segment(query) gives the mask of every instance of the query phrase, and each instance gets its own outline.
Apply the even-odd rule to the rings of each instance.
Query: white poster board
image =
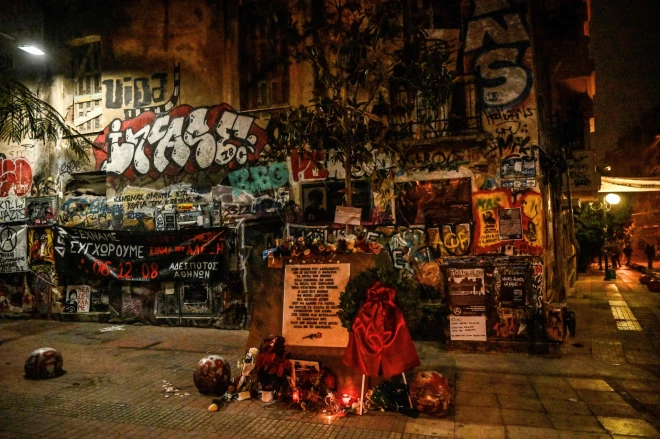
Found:
[[[486,341],[486,316],[456,316],[452,315],[450,318],[450,336],[452,341]]]
[[[27,226],[0,226],[0,273],[6,273],[23,272],[28,271],[27,250]]]
[[[350,264],[306,264],[302,265],[289,265],[285,267],[283,323],[282,333],[288,345],[326,347],[347,347],[349,335],[347,329],[341,326],[341,322],[337,314],[339,310],[339,296],[344,291],[350,276]]]

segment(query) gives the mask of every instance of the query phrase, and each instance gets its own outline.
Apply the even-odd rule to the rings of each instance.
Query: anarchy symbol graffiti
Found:
[[[17,239],[17,234],[15,230],[10,228],[4,228],[0,233],[0,251],[8,253],[9,252],[13,252],[17,245],[18,237]]]

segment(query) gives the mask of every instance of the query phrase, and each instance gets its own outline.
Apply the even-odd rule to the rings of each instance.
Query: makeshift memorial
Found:
[[[217,355],[210,355],[201,359],[198,363],[194,371],[193,378],[194,383],[201,394],[213,394],[222,395],[226,393],[231,383],[231,369],[228,363],[221,357]]]
[[[270,336],[264,339],[260,347],[254,369],[260,387],[262,391],[272,390],[277,391],[288,386],[288,380],[291,375],[292,368],[291,363],[288,358],[289,354],[285,352],[285,339],[280,336]]]
[[[405,371],[421,365],[402,311],[395,302],[397,293],[390,285],[402,284],[405,300],[401,301],[408,305],[415,301],[414,310],[408,310],[411,316],[418,312],[419,298],[417,289],[413,288],[400,277],[379,269],[372,269],[357,276],[347,285],[346,291],[340,297],[340,303],[342,324],[345,324],[344,318],[352,320],[349,336],[349,342],[344,354],[344,364],[363,373],[362,380],[359,414],[363,414],[365,376],[381,376],[389,378],[400,373],[406,385]],[[376,276],[374,283],[367,287],[364,295],[354,289],[372,276]],[[357,302],[361,304],[357,314],[352,318],[353,309],[349,309],[349,304],[354,306]],[[342,307],[342,296],[346,299]],[[349,290],[351,282],[355,283]],[[408,397],[410,408],[412,403]]]
[[[59,351],[53,348],[45,347],[33,351],[27,358],[24,366],[25,378],[32,379],[44,379],[56,377],[64,374],[63,368],[63,358]]]
[[[251,390],[253,382],[251,375],[252,371],[255,367],[256,358],[259,352],[258,349],[253,347],[248,350],[244,359],[238,361],[237,365],[241,375],[236,377],[234,385],[236,392],[247,391]]]
[[[433,371],[423,371],[416,374],[410,384],[410,395],[412,399],[414,408],[422,413],[435,416],[445,416],[451,403],[451,391],[445,377],[440,373]]]
[[[391,381],[385,381],[380,384],[366,393],[366,397],[370,407],[384,411],[397,411],[412,417],[417,417],[418,413],[411,408],[406,385],[402,383]]]
[[[394,302],[396,294],[394,289],[377,281],[367,290],[366,299],[354,320],[349,337],[349,342],[344,355],[344,363],[365,375],[374,377],[381,375],[387,378],[397,375],[420,365],[420,361],[403,315],[401,311]]]
[[[356,253],[379,254],[382,250],[382,245],[374,241],[367,241],[366,234],[361,233],[356,236],[352,234],[348,235],[342,235],[336,239],[336,242],[328,242],[326,238],[316,237],[310,237],[306,238],[302,236],[297,237],[289,236],[276,241],[276,247],[264,250],[262,254],[264,261],[267,261],[269,268],[280,268],[284,258],[304,259],[319,256],[326,256],[333,253]]]
[[[393,288],[396,292],[394,303],[401,311],[410,330],[415,329],[422,316],[420,308],[420,300],[417,281],[402,276],[400,272],[392,269],[373,268],[356,274],[347,284],[345,290],[340,296],[340,310],[338,314],[343,327],[351,331],[355,319],[360,309],[366,301],[368,289],[376,282],[380,282]]]

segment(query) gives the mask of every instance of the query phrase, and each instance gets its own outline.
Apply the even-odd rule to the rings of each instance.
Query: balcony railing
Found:
[[[411,138],[424,139],[473,134],[480,132],[482,127],[480,106],[477,97],[477,84],[472,77],[462,77],[453,83],[450,95],[445,102],[436,107],[429,106],[421,99],[417,91],[408,89],[403,86],[395,86],[392,95],[393,111],[390,117],[391,123],[408,134]]]
[[[585,125],[583,120],[573,115],[572,117],[555,113],[550,119],[549,133],[551,142],[566,149],[567,152],[584,150],[586,146],[585,131]]]

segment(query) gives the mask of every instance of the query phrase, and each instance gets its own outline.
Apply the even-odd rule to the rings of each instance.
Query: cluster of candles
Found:
[[[299,403],[300,401],[301,392],[299,388],[293,388],[292,393],[292,399],[293,403]],[[349,406],[352,398],[346,393],[342,395],[341,400],[344,406]]]

